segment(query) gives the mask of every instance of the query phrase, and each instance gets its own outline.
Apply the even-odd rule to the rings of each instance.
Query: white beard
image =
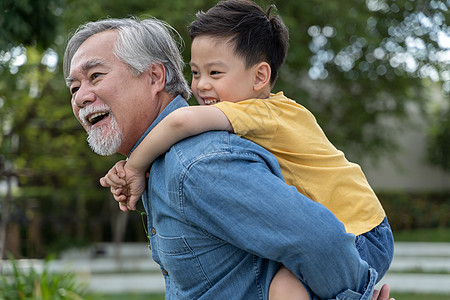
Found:
[[[95,153],[103,156],[107,156],[115,154],[118,150],[122,142],[123,134],[118,125],[117,121],[108,106],[104,105],[102,108],[96,107],[96,111],[102,110],[109,111],[109,116],[111,120],[109,124],[98,127],[93,128],[88,126],[88,133],[87,142],[90,147]],[[79,113],[79,118],[84,125],[88,125],[84,117],[93,112],[92,106],[88,106],[81,109]]]
[[[111,120],[110,126],[105,125],[90,130],[88,133],[87,141],[92,150],[96,153],[103,156],[107,156],[115,154],[119,148],[122,142],[123,135],[114,116],[110,114]]]

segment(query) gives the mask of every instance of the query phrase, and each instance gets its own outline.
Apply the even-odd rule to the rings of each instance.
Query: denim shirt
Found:
[[[153,162],[147,188],[143,196],[143,203],[148,215],[148,228],[153,259],[160,265],[165,279],[166,299],[267,299],[270,282],[281,262],[296,274],[303,281],[302,275],[310,268],[316,272],[328,267],[328,263],[307,266],[310,262],[300,259],[314,247],[314,252],[322,252],[317,247],[316,237],[325,230],[319,219],[333,216],[326,209],[297,192],[296,188],[285,184],[276,158],[263,148],[245,139],[224,131],[210,131],[181,141]],[[176,109],[187,105],[184,99],[178,95],[162,112],[137,144],[143,139],[148,132],[168,114]],[[334,225],[326,230],[329,234],[325,238],[329,244],[322,247],[333,249],[335,240],[347,237],[343,225],[336,229]],[[308,227],[308,234],[299,234],[299,228],[305,227],[306,223]],[[308,211],[300,216],[298,211]],[[304,210],[311,206],[317,209]]]

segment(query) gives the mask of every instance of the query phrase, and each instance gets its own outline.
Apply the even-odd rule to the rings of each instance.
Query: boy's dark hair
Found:
[[[258,63],[265,61],[271,66],[271,74],[270,83],[272,87],[277,79],[279,69],[284,62],[287,54],[287,50],[289,46],[289,35],[288,30],[279,16],[270,16],[271,9],[276,6],[272,5],[268,8],[266,14],[257,4],[252,1],[246,0],[229,0],[225,1],[221,1],[206,12],[201,11],[196,14],[197,19],[189,25],[189,33],[192,40],[198,36],[207,35],[223,39],[230,38],[230,42],[234,44],[235,53],[243,58],[248,68]]]

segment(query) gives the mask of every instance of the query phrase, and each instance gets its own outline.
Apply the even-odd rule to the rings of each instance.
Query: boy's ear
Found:
[[[261,62],[255,66],[255,72],[254,89],[255,91],[259,91],[266,87],[266,86],[270,85],[271,70],[270,65],[266,62]]]

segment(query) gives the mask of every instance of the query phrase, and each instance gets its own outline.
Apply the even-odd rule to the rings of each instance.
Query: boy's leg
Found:
[[[309,300],[310,298],[309,294],[306,289],[293,273],[283,266],[282,265],[273,278],[270,285],[269,290],[269,300]]]
[[[303,198],[299,203],[295,210],[298,214],[297,226],[291,231],[298,231],[296,238],[296,249],[298,257],[280,257],[283,265],[293,272],[304,284],[313,299],[371,300],[378,273],[363,260],[355,246],[355,235],[346,232],[344,226],[331,211],[322,205],[307,198]],[[274,212],[275,217],[278,212]]]
[[[270,285],[269,292],[268,300],[309,300],[310,296],[306,289],[303,285],[296,277],[293,273],[283,266],[282,265],[275,275]],[[393,298],[389,298],[390,292],[390,285],[384,284],[380,290],[374,290],[374,292],[371,300],[396,300]]]
[[[356,247],[361,257],[372,267],[382,275],[377,279],[380,280],[387,270],[392,260],[393,254],[393,240],[391,228],[386,218],[382,223],[369,232],[356,238]],[[288,299],[309,299],[309,295],[306,289],[300,281],[286,268],[283,265],[275,275],[271,283],[269,291],[269,300]],[[393,300],[393,298],[389,298],[390,289],[388,285],[383,285],[381,291],[375,290],[371,300]]]

